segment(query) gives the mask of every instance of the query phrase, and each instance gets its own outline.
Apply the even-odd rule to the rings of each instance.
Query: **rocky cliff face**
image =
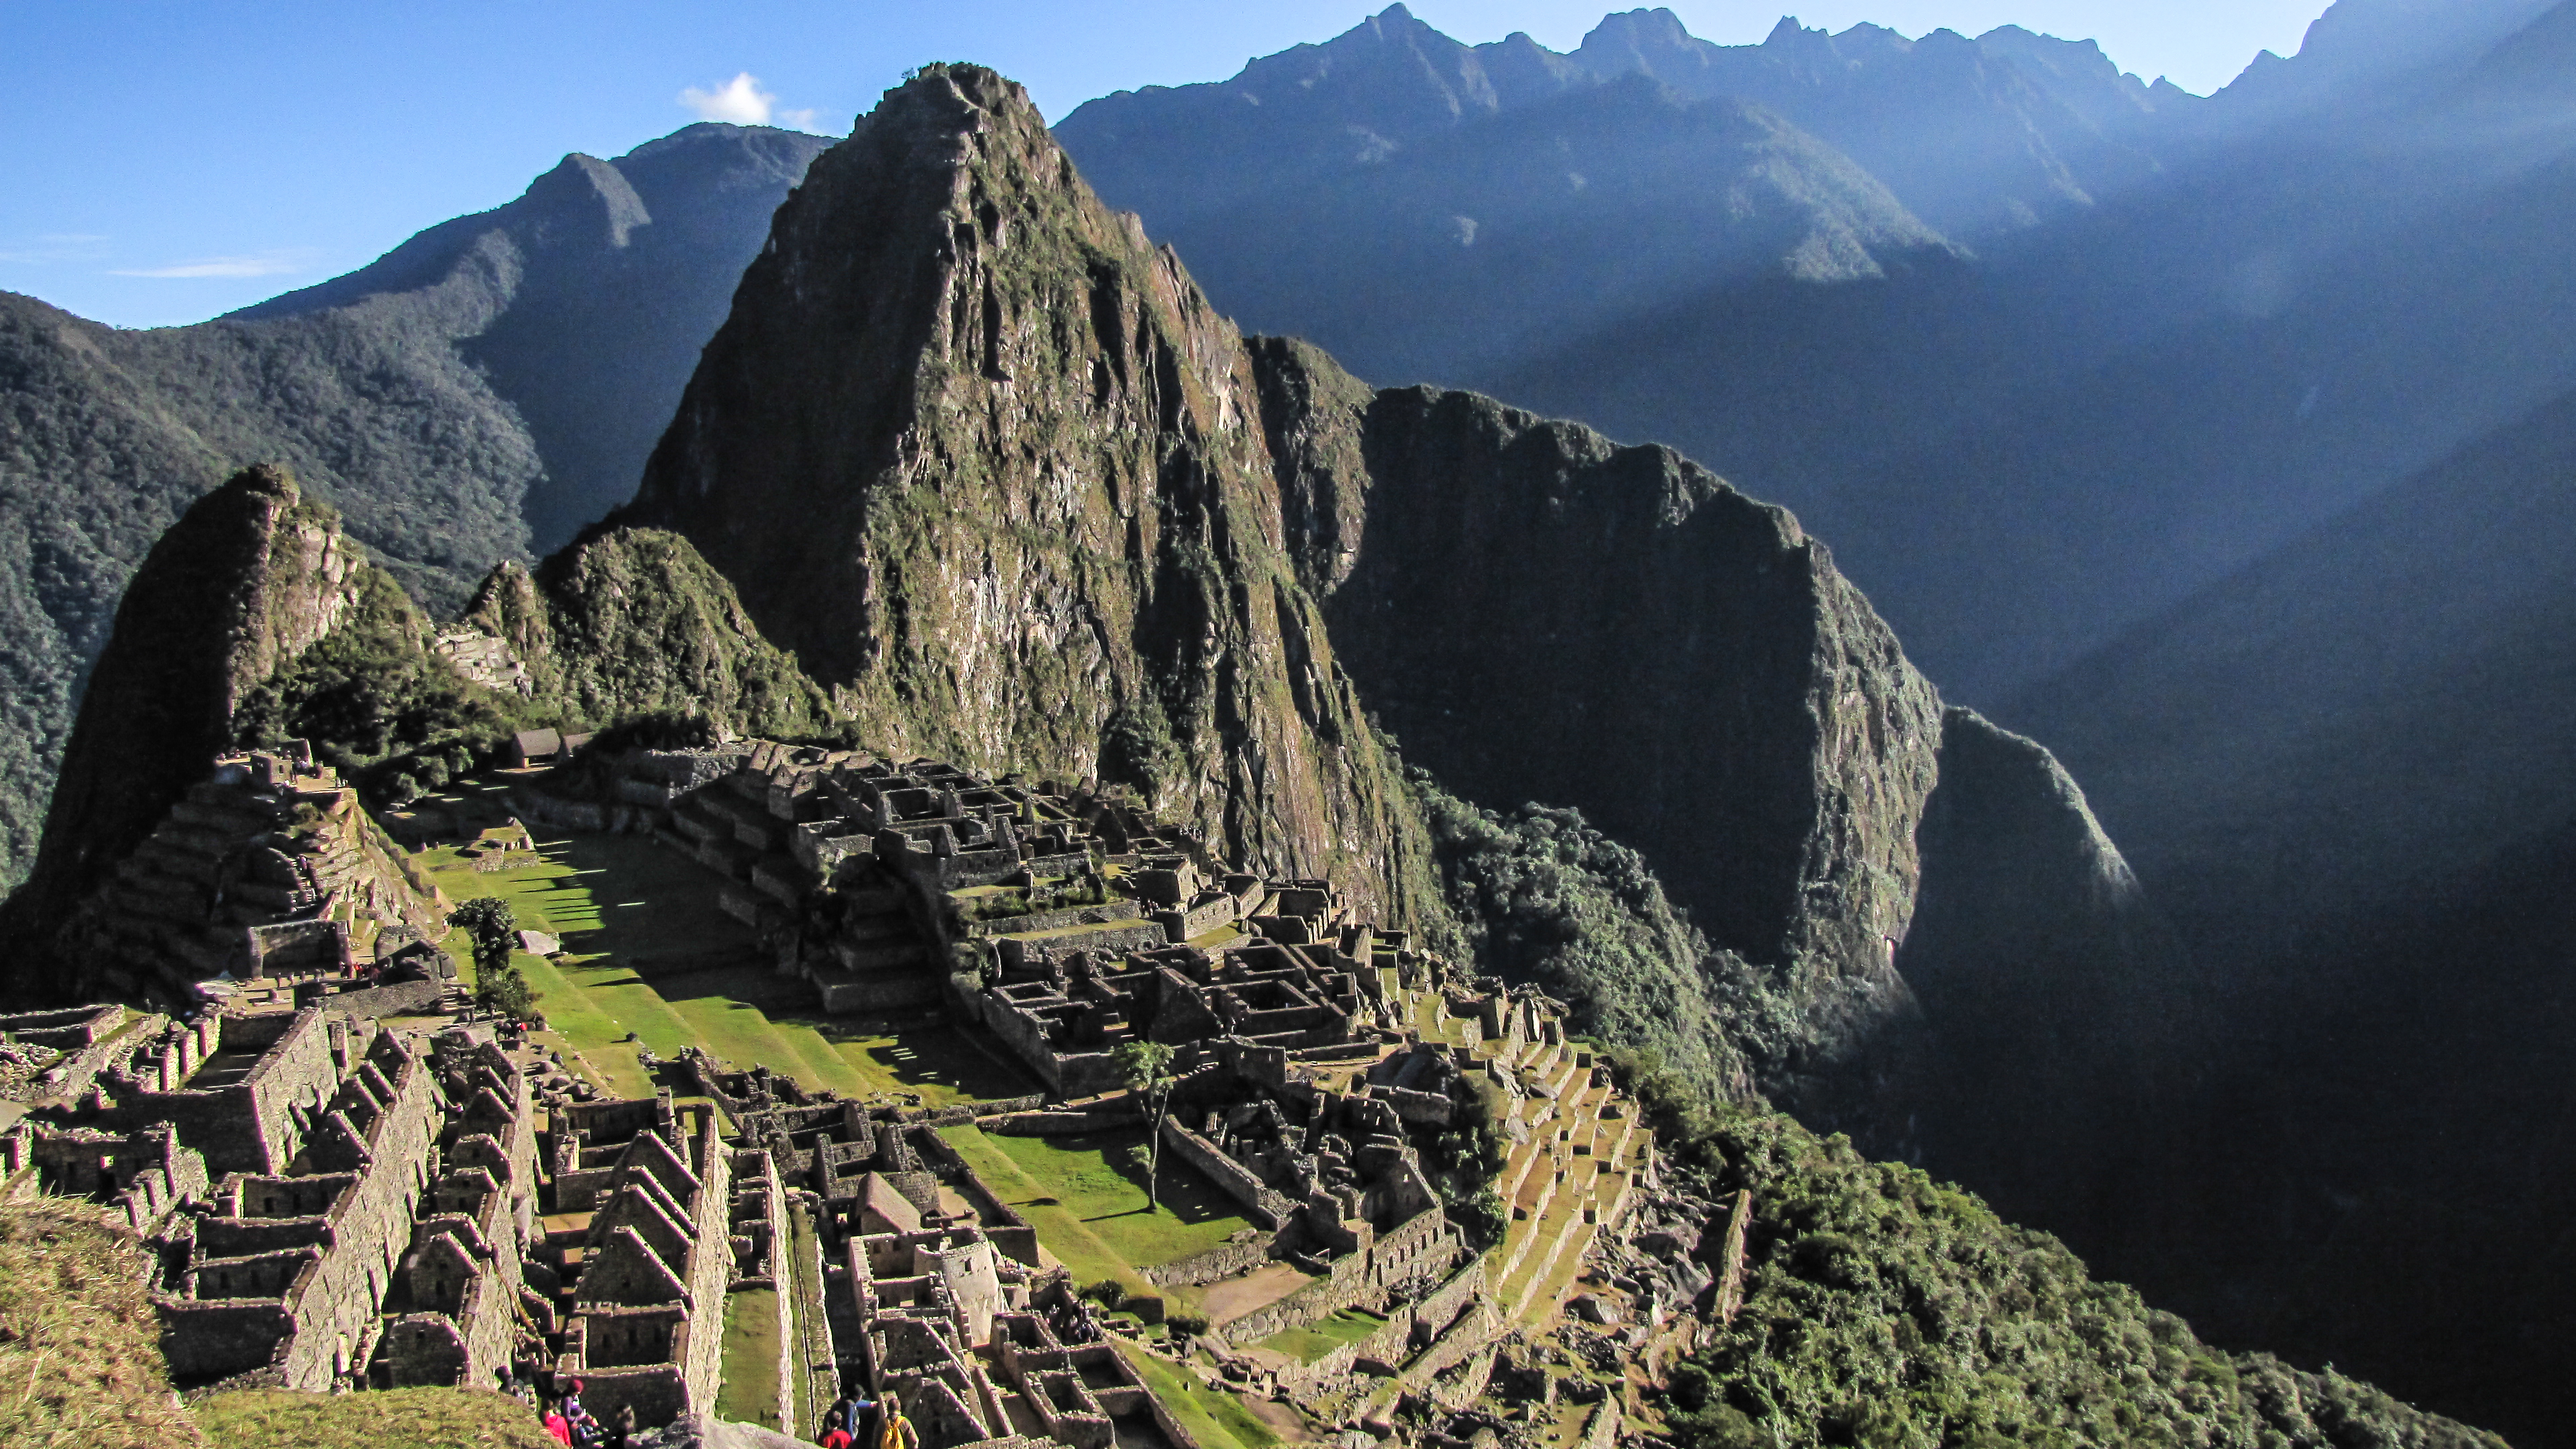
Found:
[[[292,476],[280,468],[248,468],[191,506],[152,548],[117,611],[113,635],[93,673],[67,748],[34,871],[8,904],[9,924],[55,919],[141,841],[231,738],[234,710],[280,666],[328,634],[356,608],[368,566],[340,532],[334,511],[306,499]]]
[[[1940,702],[1863,599],[1786,512],[1751,501],[1668,449],[1620,447],[1576,425],[1548,422],[1474,396],[1419,388],[1382,392],[1349,421],[1369,478],[1365,528],[1332,550],[1351,559],[1327,603],[1335,635],[1370,701],[1413,759],[1464,795],[1500,807],[1531,800],[1576,806],[1609,835],[1644,851],[1714,944],[1786,975],[1832,1038],[1852,1041],[1907,1005],[1891,956],[1913,909],[1916,825],[1936,779]]]
[[[1374,911],[1401,918],[1428,875],[1420,825],[1326,638],[1320,610],[1290,563],[1251,361],[1241,339],[1166,252],[1091,196],[1019,87],[976,67],[932,67],[898,90],[813,168],[751,268],[622,521],[676,530],[737,586],[751,618],[840,696],[869,740],[993,766],[1130,783],[1243,859],[1368,882]]]
[[[981,69],[947,66],[911,80],[814,166],[753,267],[621,523],[673,530],[738,586],[750,621],[800,659],[875,743],[1048,773],[1129,781],[1242,854],[1290,868],[1337,869],[1399,917],[1424,894],[1422,830],[1364,703],[1445,786],[1488,807],[1574,806],[1610,837],[1644,851],[1716,951],[1755,964],[1764,994],[1792,1002],[1804,1025],[1767,1083],[1814,1107],[1849,1101],[1860,1057],[1915,1010],[1894,958],[1916,910],[1920,826],[1940,775],[1942,705],[1867,602],[1788,513],[1747,498],[1668,449],[1628,447],[1469,395],[1421,388],[1374,392],[1311,347],[1242,337],[1211,309],[1172,255],[1093,199],[1015,86]]]
[[[1488,809],[1571,805],[1611,837],[1643,852],[1709,948],[1698,974],[1767,1090],[1899,1149],[1933,1141],[2009,1195],[2046,1186],[2013,1156],[2015,1110],[2032,1109],[2066,1132],[2092,1122],[2050,1093],[2068,1071],[2103,1087],[2097,1118],[2135,1100],[2133,1074],[2106,1078],[2085,1043],[2135,1039],[2147,983],[2169,973],[2173,948],[2072,781],[2045,750],[1944,706],[1868,603],[1786,511],[1752,501],[1667,448],[1629,447],[1474,396],[1419,387],[1371,393],[1311,346],[1264,339],[1253,346],[1296,559],[1364,696],[1415,764]],[[1954,1072],[1973,1074],[1979,1090],[1953,1090]]]

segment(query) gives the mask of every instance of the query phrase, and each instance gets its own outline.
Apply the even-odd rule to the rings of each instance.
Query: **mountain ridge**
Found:
[[[696,125],[612,161],[570,156],[510,204],[430,228],[359,271],[196,326],[128,332],[87,322],[28,298],[0,295],[0,370],[18,404],[0,424],[0,561],[0,695],[0,881],[15,881],[33,860],[50,781],[127,579],[160,532],[239,466],[280,462],[341,511],[354,538],[435,613],[461,609],[493,563],[551,550],[627,495],[739,273],[765,234],[768,214],[823,138],[750,128]]]

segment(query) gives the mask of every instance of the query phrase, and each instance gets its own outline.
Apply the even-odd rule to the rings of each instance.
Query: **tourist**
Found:
[[[855,1440],[845,1427],[847,1422],[844,1410],[837,1405],[827,1412],[823,1422],[823,1429],[815,1442],[823,1449],[855,1449]]]
[[[638,1432],[635,1410],[631,1404],[622,1404],[611,1418],[606,1449],[629,1449]]]
[[[920,1449],[920,1437],[915,1428],[903,1414],[898,1399],[889,1392],[879,1402],[852,1398],[850,1402],[852,1416],[862,1412],[875,1411],[877,1418],[873,1434],[861,1445],[861,1449]]]
[[[573,1438],[569,1423],[558,1407],[548,1404],[542,1420],[544,1431],[561,1446],[571,1449]]]

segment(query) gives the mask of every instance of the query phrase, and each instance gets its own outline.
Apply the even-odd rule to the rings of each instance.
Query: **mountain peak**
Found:
[[[744,276],[623,521],[667,527],[689,538],[739,590],[749,616],[845,701],[869,740],[987,765],[1126,784],[1238,855],[1317,873],[1341,850],[1406,851],[1403,829],[1350,830],[1407,810],[1393,764],[1363,720],[1282,544],[1282,508],[1249,351],[1169,250],[1092,195],[1021,88],[980,66],[932,66],[888,93],[776,213],[769,244]],[[1387,853],[1349,862],[1369,897],[1386,902],[1400,871]]]
[[[558,225],[568,223],[586,230],[596,226],[596,242],[611,248],[625,248],[633,231],[653,220],[643,200],[620,170],[609,162],[575,151],[530,185],[525,196]]]

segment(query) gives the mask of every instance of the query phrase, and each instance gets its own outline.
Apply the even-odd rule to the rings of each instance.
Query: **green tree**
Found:
[[[1144,1100],[1149,1120],[1148,1147],[1148,1209],[1157,1207],[1160,1133],[1171,1090],[1177,1082],[1169,1071],[1175,1053],[1171,1046],[1139,1039],[1122,1044],[1113,1053],[1130,1090]]]
[[[517,922],[508,902],[494,896],[468,900],[448,917],[450,926],[466,931],[472,944],[476,978],[474,1001],[478,1008],[512,1020],[526,1020],[531,1016],[538,997],[512,962]]]

